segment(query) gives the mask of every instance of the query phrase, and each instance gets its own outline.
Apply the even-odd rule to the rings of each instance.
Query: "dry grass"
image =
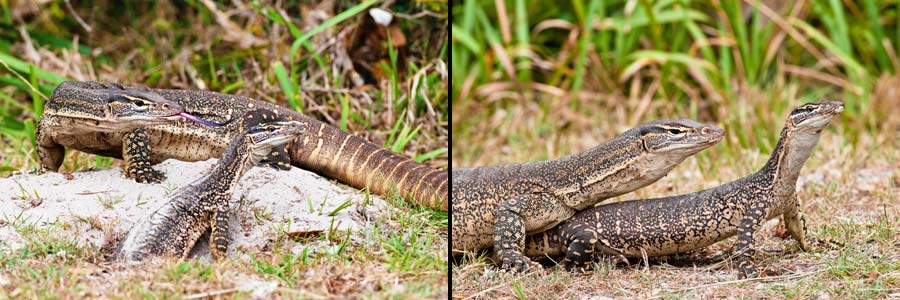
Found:
[[[132,299],[181,297],[187,299],[212,295],[242,298],[273,299],[392,298],[410,299],[425,298],[446,298],[448,291],[446,259],[446,228],[431,218],[429,213],[418,212],[405,216],[385,216],[376,222],[383,225],[353,233],[347,245],[321,237],[292,239],[286,236],[279,236],[264,251],[242,252],[239,256],[220,261],[210,261],[206,258],[181,261],[170,258],[161,258],[134,265],[106,261],[103,251],[75,237],[59,236],[53,226],[45,228],[24,222],[10,221],[1,226],[14,226],[28,242],[20,249],[0,251],[0,299],[67,298],[98,298]],[[398,252],[397,242],[411,249]]]

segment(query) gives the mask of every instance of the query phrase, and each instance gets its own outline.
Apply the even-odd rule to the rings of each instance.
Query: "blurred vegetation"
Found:
[[[160,88],[203,89],[246,96],[279,104],[320,119],[396,151],[437,167],[447,166],[448,122],[449,118],[447,61],[449,33],[446,2],[436,1],[327,1],[319,3],[304,1],[256,1],[238,2],[201,0],[181,1],[98,1],[0,1],[0,169],[0,176],[16,170],[26,170],[37,166],[33,143],[35,126],[41,114],[43,105],[57,84],[65,80],[95,80],[143,85]],[[108,167],[114,160],[69,151],[62,169],[70,171],[92,167]],[[386,8],[395,15],[389,27],[375,24],[367,11],[372,8]]]
[[[543,159],[568,153],[557,153],[555,140],[561,132],[592,132],[598,128],[617,132],[649,119],[686,117],[723,126],[729,136],[722,147],[732,150],[754,148],[767,153],[773,147],[787,111],[802,103],[826,98],[843,100],[847,106],[838,129],[852,146],[873,148],[885,143],[896,143],[898,103],[900,79],[894,75],[900,68],[897,52],[900,47],[900,6],[897,1],[742,1],[638,0],[616,1],[511,1],[454,1],[452,7],[452,110],[466,113],[466,117],[452,119],[454,161],[455,166],[499,163],[505,154],[515,160]],[[496,152],[505,145],[531,153],[520,155]],[[517,126],[529,126],[523,132],[508,128]],[[549,140],[535,148],[527,144]],[[737,151],[723,151],[725,156],[735,156]]]

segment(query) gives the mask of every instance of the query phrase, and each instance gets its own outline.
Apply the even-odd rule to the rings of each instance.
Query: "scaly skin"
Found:
[[[65,145],[82,144],[85,151],[110,156],[115,155],[128,157],[143,154],[146,150],[146,132],[137,129],[144,127],[175,123],[181,121],[184,108],[176,102],[166,100],[156,94],[137,91],[103,90],[89,90],[65,88],[72,85],[67,82],[60,85],[45,105],[42,117],[36,129],[36,143],[42,172],[48,170],[56,171],[62,163]],[[151,168],[145,159],[138,158],[126,166],[125,173],[141,182],[158,181],[162,175]],[[117,148],[104,147],[101,140],[119,139]]]
[[[216,260],[224,257],[231,240],[227,234],[229,206],[235,186],[243,174],[270,154],[273,148],[286,144],[305,131],[305,125],[295,121],[276,121],[274,116],[268,110],[256,110],[247,113],[242,119],[242,127],[249,128],[241,135],[236,136],[211,172],[177,191],[165,202],[151,213],[137,222],[120,245],[116,255],[118,259],[130,261],[139,261],[149,257],[165,255],[186,258],[194,244],[205,231],[211,230],[210,241],[210,253]]]
[[[205,91],[154,89],[93,82],[69,82],[59,85],[46,105],[45,116],[38,125],[38,133],[45,138],[38,140],[38,150],[43,168],[56,171],[61,163],[63,146],[94,154],[126,159],[125,175],[140,182],[159,182],[165,176],[149,166],[170,158],[186,161],[198,161],[220,156],[234,136],[240,133],[232,120],[253,109],[268,109],[283,119],[301,122],[309,128],[309,134],[285,147],[276,148],[264,162],[284,168],[291,164],[338,180],[360,189],[368,189],[379,195],[390,196],[394,192],[416,204],[443,211],[447,211],[447,173],[416,162],[327,124],[282,107],[244,97]],[[182,122],[122,130],[99,130],[91,126],[83,126],[76,132],[62,122],[72,117],[55,116],[58,107],[85,112],[82,107],[98,106],[99,99],[90,95],[105,93],[140,95],[149,100],[159,99],[177,104],[188,114],[226,125],[222,126],[208,126],[193,122]],[[82,114],[97,114],[93,110]]]
[[[595,251],[610,255],[641,258],[644,254],[649,257],[683,253],[702,248],[737,234],[739,239],[735,247],[741,276],[754,277],[758,274],[752,262],[754,234],[766,220],[783,216],[788,231],[804,251],[810,250],[805,221],[795,194],[796,182],[801,169],[819,139],[821,131],[843,110],[843,103],[836,101],[824,101],[803,105],[793,111],[781,133],[781,137],[768,163],[756,173],[718,187],[684,195],[661,198],[620,202],[597,206],[580,212],[554,229],[527,238],[525,254],[530,256],[566,254],[565,263],[567,269],[589,267]]]
[[[605,199],[629,192],[657,181],[687,157],[718,142],[722,137],[723,131],[717,127],[685,120],[661,120],[640,125],[595,148],[557,160],[486,167],[452,168],[452,249],[457,252],[474,251],[492,246],[499,257],[502,269],[524,271],[535,264],[521,254],[526,234],[534,234],[550,228],[571,217],[577,211],[591,206]]]

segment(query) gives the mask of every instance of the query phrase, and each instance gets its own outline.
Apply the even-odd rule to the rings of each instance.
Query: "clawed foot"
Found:
[[[519,253],[512,253],[508,254],[501,254],[501,269],[505,271],[509,271],[515,273],[522,273],[526,272],[530,269],[541,269],[542,266]]]
[[[758,273],[755,267],[751,262],[747,261],[741,261],[738,266],[740,270],[738,277],[740,279],[745,279],[754,278],[758,277]]]
[[[41,166],[37,168],[33,168],[27,172],[27,174],[36,175],[41,175],[46,173],[50,171],[50,168],[43,166]]]
[[[628,260],[628,258],[623,255],[619,254],[617,255],[613,255],[606,258],[608,263],[609,263],[613,266],[615,266],[619,264],[619,263],[623,263],[626,267],[630,267],[630,263]]]
[[[258,164],[259,167],[268,167],[276,170],[287,171],[291,169],[292,167],[291,165],[286,163],[282,161],[263,161]]]
[[[148,166],[144,166],[142,167],[137,167],[126,169],[124,174],[126,178],[130,178],[134,180],[139,183],[160,183],[167,178],[164,173],[156,170]]]
[[[816,238],[809,238],[808,244],[814,245],[817,248],[821,248],[834,249],[843,248],[845,245],[842,243],[831,240],[832,239],[823,240]]]
[[[591,261],[581,262],[572,261],[568,260],[564,260],[564,268],[569,272],[576,273],[580,273],[584,274],[592,272],[592,265]]]

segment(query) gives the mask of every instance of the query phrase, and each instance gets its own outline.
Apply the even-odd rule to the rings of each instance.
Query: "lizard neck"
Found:
[[[773,192],[777,195],[790,196],[795,192],[797,179],[802,168],[819,139],[821,131],[815,131],[795,129],[785,127],[781,132],[781,137],[774,150],[768,162],[758,173],[772,179],[773,186]]]
[[[563,182],[571,184],[581,184],[582,187],[592,185],[596,181],[606,177],[620,168],[628,165],[637,157],[645,152],[639,137],[626,136],[618,137],[606,143],[594,147],[588,150],[558,159],[538,163],[534,177],[543,177],[543,182]],[[574,181],[580,178],[586,179],[579,182]]]
[[[564,200],[567,206],[577,209],[582,209],[605,199],[628,192],[652,182],[654,177],[648,169],[652,167],[653,161],[659,162],[662,160],[653,160],[648,157],[650,155],[645,149],[642,141],[636,132],[627,132],[612,140],[586,151],[555,160],[536,163],[533,168],[523,169],[520,177],[529,178],[534,182],[538,182],[552,193]],[[668,169],[660,166],[659,169]]]
[[[242,175],[255,164],[258,163],[260,159],[253,155],[248,144],[244,142],[242,138],[237,138],[228,147],[210,174],[206,182],[208,190],[215,191],[215,193],[230,195],[233,191]],[[223,197],[223,199],[231,197]]]

